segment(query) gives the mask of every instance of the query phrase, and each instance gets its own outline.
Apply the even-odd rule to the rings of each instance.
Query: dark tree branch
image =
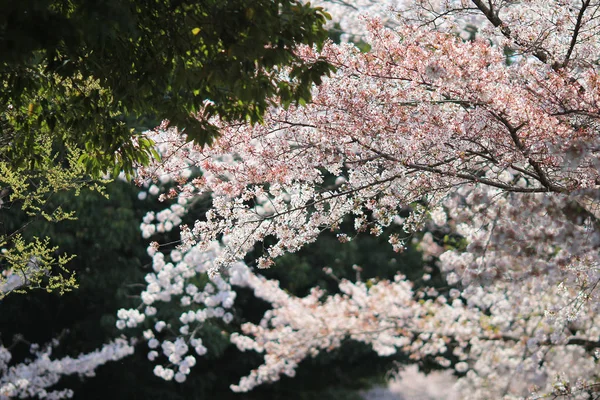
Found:
[[[527,47],[517,41],[517,39],[513,37],[510,29],[498,16],[496,12],[491,8],[485,5],[482,0],[472,0],[477,7],[495,27],[499,28],[502,34],[507,38],[513,40],[517,45]],[[535,49],[531,52],[534,56],[544,63],[548,63],[548,56],[543,50],[539,49]]]
[[[507,119],[502,116],[492,112],[492,115],[506,127],[515,145],[522,155],[527,158],[528,162],[533,168],[537,175],[536,178],[549,192],[565,192],[564,188],[554,184],[548,179],[547,175],[539,163],[530,156],[528,150],[521,141],[518,135],[518,132],[525,124],[514,127]]]
[[[568,51],[562,64],[562,67],[566,67],[568,63],[571,56],[573,50],[576,44],[578,35],[581,27],[584,14],[590,3],[590,0],[582,1],[582,6],[579,12],[573,33]]]
[[[551,191],[556,192],[562,192],[563,190],[555,185],[533,188],[525,188],[509,185],[482,177],[477,176],[470,173],[466,173],[447,171],[442,170],[437,167],[447,164],[457,159],[455,157],[432,164],[419,164],[406,162],[388,154],[382,152],[364,143],[357,139],[353,139],[357,143],[387,160],[399,163],[416,171],[429,172],[442,176],[446,176],[463,179],[475,183],[480,183],[510,192],[529,193],[538,193]]]

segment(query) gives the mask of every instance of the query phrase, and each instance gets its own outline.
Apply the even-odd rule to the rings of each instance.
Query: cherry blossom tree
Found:
[[[141,171],[141,179],[173,179],[179,184],[162,198],[177,198],[182,210],[198,196],[212,196],[213,206],[194,226],[182,226],[180,253],[168,264],[155,245],[149,250],[158,258],[157,274],[143,294],[149,304],[183,294],[187,276],[197,263],[177,262],[182,256],[214,251],[208,271],[224,293],[231,292],[227,284],[247,286],[273,305],[260,324],[247,324],[231,340],[241,349],[265,353],[265,363],[231,388],[242,392],[285,375],[292,376],[300,360],[337,347],[345,337],[368,343],[382,356],[403,350],[417,362],[428,359],[455,370],[462,398],[518,398],[551,395],[578,398],[598,397],[600,348],[598,243],[598,95],[598,1],[449,1],[410,1],[389,29],[378,19],[366,20],[371,51],[363,53],[351,45],[329,45],[319,52],[309,48],[301,50],[305,60],[327,59],[338,71],[313,90],[313,102],[305,107],[272,108],[263,125],[221,123],[222,135],[210,149],[187,145],[177,129],[159,129],[152,136],[163,156],[163,162]],[[356,232],[384,235],[391,224],[401,223],[408,235],[427,229],[420,245],[426,257],[434,259],[449,285],[445,288],[418,288],[400,275],[394,281],[340,282],[341,294],[329,295],[316,287],[307,298],[292,297],[272,281],[265,280],[239,261],[259,243],[266,248],[257,265],[260,269],[275,265],[277,257],[315,241],[324,229],[338,230],[343,218],[353,216]],[[188,349],[179,344],[190,339],[200,309],[182,318],[181,337],[162,345],[163,354],[184,374],[180,363]],[[155,229],[173,229],[174,206],[159,215],[148,215],[141,228],[149,237]],[[460,29],[475,20],[480,27],[472,41],[460,37]],[[389,243],[400,252],[406,238],[390,234]],[[164,269],[179,270],[174,284],[160,277]],[[196,301],[208,308],[219,302],[203,294]],[[176,371],[159,365],[155,373],[169,379]],[[442,242],[438,234],[461,237],[455,244]],[[341,242],[351,240],[355,232],[338,232]],[[192,168],[202,171],[197,178],[189,179]],[[181,304],[193,304],[190,293]]]
[[[164,253],[156,242],[147,249],[153,260],[140,308],[119,310],[117,326],[123,330],[142,325],[156,376],[182,382],[207,351],[198,332],[208,318],[231,322],[236,287],[246,287],[273,306],[258,324],[247,323],[230,339],[240,350],[264,353],[264,363],[231,387],[238,392],[294,374],[300,361],[340,346],[345,338],[367,343],[382,356],[402,351],[416,363],[428,361],[453,370],[458,378],[455,388],[463,399],[516,398],[597,398],[600,391],[599,248],[600,240],[598,130],[600,89],[598,71],[600,2],[591,0],[419,0],[397,3],[385,19],[364,19],[370,51],[363,53],[351,44],[329,44],[320,51],[304,47],[298,53],[307,61],[328,60],[338,70],[314,89],[311,104],[271,109],[261,125],[210,120],[221,128],[221,135],[210,148],[188,144],[184,133],[166,124],[149,133],[162,156],[161,162],[139,170],[139,183],[147,185],[150,195],[159,195],[161,184],[172,184],[160,197],[170,205],[159,213],[148,213],[140,226],[144,237],[180,227],[182,241],[177,249]],[[261,277],[257,269],[276,266],[278,257],[317,240],[322,230],[335,230],[343,243],[360,234],[387,235],[391,246],[400,253],[414,239],[426,257],[445,277],[446,286],[418,285],[399,274],[393,280],[341,281],[336,295],[315,287],[306,297],[295,297],[279,287],[279,282]],[[212,208],[192,226],[182,225],[182,218],[198,199],[211,196]],[[159,308],[177,301],[182,310],[177,324],[158,319]],[[243,264],[244,256],[259,245],[265,249],[255,266]],[[354,219],[354,231],[341,231],[342,220]],[[395,223],[405,229],[405,236],[387,233]],[[473,35],[463,35],[466,26],[478,26]]]

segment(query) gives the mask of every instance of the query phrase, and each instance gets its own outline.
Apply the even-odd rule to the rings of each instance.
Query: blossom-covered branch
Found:
[[[63,399],[73,397],[73,391],[69,389],[55,390],[50,390],[63,376],[76,374],[82,377],[89,377],[94,376],[94,371],[100,366],[110,361],[117,361],[132,354],[134,349],[131,343],[124,339],[117,339],[92,352],[80,355],[74,358],[68,356],[58,359],[51,359],[52,346],[47,346],[42,350],[36,344],[32,348],[32,352],[35,357],[31,360],[9,366],[12,356],[8,348],[0,346],[0,400],[5,400],[13,398]]]

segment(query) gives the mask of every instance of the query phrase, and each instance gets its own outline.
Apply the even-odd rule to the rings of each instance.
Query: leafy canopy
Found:
[[[322,61],[307,63],[293,52],[298,44],[319,45],[328,37],[323,25],[328,17],[324,10],[293,0],[126,0],[95,2],[81,0],[32,0],[21,2],[3,0],[0,24],[0,156],[16,164],[36,165],[43,156],[36,144],[36,136],[49,136],[64,147],[85,149],[80,159],[88,171],[96,174],[111,169],[132,174],[134,163],[147,164],[152,156],[152,143],[140,137],[132,141],[132,137],[165,119],[185,130],[188,139],[202,145],[210,142],[218,132],[208,121],[209,116],[218,115],[227,120],[247,120],[257,123],[276,95],[284,104],[307,101],[310,97],[310,87],[331,69]],[[282,67],[290,67],[288,76],[281,75]]]

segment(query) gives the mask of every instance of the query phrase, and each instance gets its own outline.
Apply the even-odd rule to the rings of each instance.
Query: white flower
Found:
[[[180,372],[179,372],[175,374],[175,381],[179,383],[181,383],[185,381],[186,379],[186,375]]]
[[[164,328],[166,325],[167,324],[163,321],[158,321],[155,325],[155,329],[157,332],[161,332]]]
[[[150,194],[154,196],[159,195],[157,194],[161,191],[160,190],[157,185],[151,185],[148,191],[149,193]]]

